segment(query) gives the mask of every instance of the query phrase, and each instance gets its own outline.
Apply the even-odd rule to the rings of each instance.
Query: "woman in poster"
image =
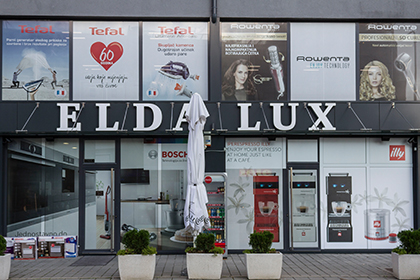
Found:
[[[244,59],[240,59],[233,62],[225,73],[224,78],[222,85],[222,100],[233,101],[258,100],[256,90],[251,78],[252,74],[250,70],[253,66],[251,62]]]
[[[388,69],[382,62],[374,60],[370,62],[366,65],[362,71],[361,75],[360,84],[360,101],[388,101],[396,99],[395,88],[389,74]]]

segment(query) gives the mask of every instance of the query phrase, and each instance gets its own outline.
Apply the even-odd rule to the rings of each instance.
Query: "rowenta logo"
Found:
[[[403,145],[390,145],[389,147],[390,157],[390,161],[405,161],[405,146]]]

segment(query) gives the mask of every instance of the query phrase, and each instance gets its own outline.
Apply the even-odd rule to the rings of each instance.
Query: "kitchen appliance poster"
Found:
[[[192,94],[197,92],[204,100],[208,100],[208,23],[178,22],[143,22],[143,101],[174,100],[189,100]]]
[[[283,222],[282,187],[283,183],[282,170],[285,166],[284,142],[280,139],[274,141],[270,141],[265,138],[233,138],[226,140],[226,163],[227,181],[225,194],[227,203],[226,209],[230,226],[227,232],[230,249],[241,249],[248,248],[249,234],[256,230],[266,229],[276,235],[273,244],[273,248],[279,249],[283,249]]]
[[[125,100],[139,100],[139,94],[138,90],[139,82],[139,56],[138,52],[139,46],[139,22],[74,22],[73,47],[73,100]]]
[[[221,27],[222,47],[222,100],[232,101],[239,100],[287,100],[289,91],[287,82],[288,72],[287,66],[288,60],[287,23],[243,23],[233,22],[231,23],[222,23]]]
[[[420,73],[418,73],[417,68],[420,58],[417,54],[420,38],[419,24],[405,23],[364,23],[359,25],[359,54],[360,78],[359,97],[361,101],[388,101],[392,100],[409,101],[419,101],[418,84]]]
[[[69,22],[61,21],[3,21],[2,52],[2,100],[69,100]]]
[[[321,100],[350,101],[356,100],[356,25],[353,23],[290,23],[291,43],[291,95],[290,100],[297,101]]]

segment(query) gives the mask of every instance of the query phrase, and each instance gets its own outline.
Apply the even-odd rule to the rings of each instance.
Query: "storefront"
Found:
[[[134,20],[116,21],[91,18],[76,20],[70,17],[60,20],[1,18],[2,85],[0,107],[0,136],[2,140],[0,233],[10,237],[77,236],[80,254],[113,253],[120,248],[121,235],[132,227],[148,229],[153,235],[151,244],[162,253],[181,253],[190,242],[181,242],[175,238],[175,232],[183,227],[183,209],[187,183],[187,122],[184,115],[192,93],[199,92],[210,114],[205,125],[207,185],[210,199],[209,214],[215,221],[210,230],[229,251],[240,252],[248,247],[248,235],[254,231],[269,230],[275,235],[273,247],[283,251],[388,251],[396,246],[398,231],[418,226],[418,173],[419,99],[416,82],[420,77],[417,70],[419,31],[419,23],[349,22],[299,22],[221,20],[214,23],[205,19],[187,21],[159,20],[142,21]]]

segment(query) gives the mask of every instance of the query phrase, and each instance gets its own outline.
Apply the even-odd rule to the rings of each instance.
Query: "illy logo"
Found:
[[[405,146],[403,145],[390,145],[389,148],[389,152],[390,160],[393,161],[404,161],[405,159]]]
[[[374,228],[380,228],[381,226],[381,221],[380,220],[376,220],[376,222],[375,220],[373,224]]]

